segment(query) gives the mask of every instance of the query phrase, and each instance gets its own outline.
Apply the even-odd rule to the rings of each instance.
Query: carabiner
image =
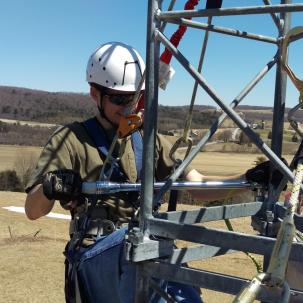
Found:
[[[286,62],[287,53],[287,49],[291,38],[298,35],[303,35],[303,27],[301,26],[297,26],[299,27],[295,27],[288,32],[285,36],[282,42],[281,61],[283,67],[292,81],[295,86],[298,90],[300,94],[300,100],[302,100],[303,96],[303,80],[300,80]]]
[[[298,110],[303,109],[302,99],[296,106],[289,110],[287,117],[289,122],[291,126],[302,139],[303,137],[303,131],[302,127],[301,127],[299,122],[294,118],[294,115]]]
[[[181,143],[186,143],[187,145],[187,149],[183,161],[188,155],[192,147],[193,143],[192,139],[189,137],[188,136],[186,140],[184,137],[182,137],[178,139],[173,146],[170,151],[169,156],[172,161],[177,164],[181,164],[179,163],[183,160],[180,159],[176,159],[175,156],[176,150],[180,147]]]

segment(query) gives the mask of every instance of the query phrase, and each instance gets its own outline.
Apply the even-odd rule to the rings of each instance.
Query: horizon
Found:
[[[16,86],[0,85],[0,91],[3,86],[3,88],[14,89],[27,90],[45,93],[56,94],[72,94],[85,95],[89,96],[89,93],[76,92],[68,91],[50,91],[38,89],[23,87]],[[270,109],[274,108],[272,106],[256,105],[243,104],[239,104],[236,108],[237,109],[241,107],[247,107],[266,108]],[[204,107],[209,107],[217,110],[222,111],[222,109],[215,105],[203,104],[196,104],[193,106]],[[182,104],[184,105],[178,104],[177,105],[171,104],[159,104],[159,106],[176,107],[183,107],[190,106],[187,104]],[[290,109],[289,107],[285,107],[285,109]]]

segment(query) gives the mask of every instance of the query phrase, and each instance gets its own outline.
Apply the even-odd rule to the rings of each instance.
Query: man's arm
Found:
[[[29,219],[34,220],[46,215],[51,211],[54,205],[55,200],[59,200],[62,207],[63,207],[68,205],[68,209],[75,207],[77,203],[75,202],[80,198],[82,186],[82,181],[81,177],[79,173],[69,169],[62,169],[49,172],[44,175],[42,184],[36,185],[28,194],[25,203],[25,210],[26,214]]]
[[[247,189],[215,189],[217,190],[211,189],[207,190],[206,188],[202,190],[190,190],[189,192],[193,198],[198,199],[202,201],[211,201],[223,199],[227,199],[237,194],[247,191]],[[215,181],[242,180],[246,180],[245,175],[241,174],[229,176],[207,176],[200,173],[197,170],[193,169],[185,176],[185,180],[195,182],[199,181],[202,182],[211,181]]]
[[[25,203],[25,212],[27,217],[31,220],[35,220],[39,218],[48,214],[52,209],[54,205],[55,200],[50,200],[46,198],[43,192],[43,188],[42,184],[38,184],[32,189],[31,190],[27,195]]]
[[[60,128],[55,131],[43,149],[35,169],[26,187],[27,195],[25,203],[25,211],[28,218],[34,220],[46,215],[52,210],[55,200],[65,200],[70,197],[73,198],[73,193],[67,192],[73,190],[70,183],[76,179],[69,175],[67,168],[72,169],[75,161],[75,153],[71,142],[78,142],[74,140],[78,140],[75,135],[77,124],[72,124]]]

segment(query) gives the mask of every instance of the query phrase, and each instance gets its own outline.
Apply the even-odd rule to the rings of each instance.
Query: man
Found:
[[[62,207],[70,209],[73,219],[70,231],[72,239],[65,252],[69,264],[66,269],[66,302],[92,302],[105,303],[134,302],[135,267],[127,263],[123,255],[123,240],[126,229],[124,225],[130,221],[139,206],[138,193],[124,192],[106,195],[95,203],[89,210],[89,216],[83,202],[79,202],[82,181],[98,181],[108,150],[97,148],[107,143],[107,149],[115,135],[121,119],[127,114],[136,112],[138,104],[134,97],[145,68],[143,60],[137,51],[128,45],[116,42],[112,42],[103,45],[92,54],[87,64],[87,80],[90,86],[90,95],[99,110],[95,118],[82,123],[76,122],[58,129],[49,140],[42,152],[26,190],[27,194],[25,209],[28,218],[34,220],[49,213],[53,207],[55,200],[60,200]],[[120,182],[135,182],[140,179],[140,165],[138,165],[136,150],[140,142],[133,140],[133,136],[128,136],[123,140],[118,140],[113,154],[120,158],[112,173],[110,180]],[[155,177],[157,181],[163,181],[171,174],[174,164],[169,155],[171,145],[161,136],[157,134],[155,165]],[[174,297],[178,292],[180,297],[187,298],[189,302],[201,302],[199,294],[187,286],[182,287],[178,283],[167,284],[166,290]],[[227,177],[205,176],[194,169],[188,167],[183,175],[187,181],[227,180],[244,178],[240,175]],[[223,190],[209,191],[196,191],[191,192],[194,196],[204,200],[213,200],[226,197],[227,192]],[[162,302],[156,296],[152,296],[150,302]],[[86,219],[84,229],[78,221]],[[103,143],[98,143],[97,136],[102,136]],[[81,234],[84,230],[85,234],[75,240],[75,235]],[[143,85],[141,94],[145,93]]]

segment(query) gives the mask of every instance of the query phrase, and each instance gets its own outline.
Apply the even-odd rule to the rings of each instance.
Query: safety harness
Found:
[[[119,222],[113,222],[109,217],[106,209],[98,209],[99,214],[97,218],[93,219],[91,218],[93,213],[96,208],[97,200],[96,196],[85,199],[84,207],[81,206],[77,213],[73,217],[73,219],[70,223],[70,234],[72,238],[73,245],[79,247],[85,237],[90,237],[94,238],[103,235],[108,235],[121,225]],[[106,135],[103,129],[96,118],[92,118],[82,122],[89,136],[92,140],[97,148],[101,159],[103,160],[108,158],[110,145]],[[107,167],[108,169],[104,171],[104,176],[106,181],[110,180],[121,183],[128,181],[126,174],[121,169],[119,163],[119,159],[114,156],[116,155],[111,155],[112,160]],[[141,135],[139,131],[135,131],[131,135],[132,146],[134,151],[137,174],[137,180],[141,180],[142,162],[142,158],[143,144]],[[135,192],[130,192],[127,199],[131,204],[136,212],[139,207],[139,193]]]
[[[104,130],[101,126],[96,117],[87,120],[83,122],[83,124],[89,136],[97,147],[100,157],[102,160],[106,159],[104,163],[105,169],[102,175],[106,181],[127,182],[127,177],[120,167],[119,162],[120,158],[112,151],[112,155],[110,150],[112,146],[109,142]],[[141,134],[137,129],[131,133],[131,140],[134,153],[135,157],[135,162],[137,174],[137,181],[141,180],[142,164],[143,142]],[[139,207],[138,203],[139,193],[135,192],[131,192],[130,202],[136,211]],[[109,164],[109,166],[105,165],[107,159]]]
[[[98,149],[101,159],[108,156],[109,147],[110,145],[103,129],[95,117],[87,120],[83,122],[84,127],[92,140]],[[142,169],[142,160],[143,144],[142,137],[139,131],[136,131],[131,134],[132,146],[134,151],[135,157],[135,161],[137,173],[137,179],[140,180],[141,173]],[[111,180],[118,182],[126,182],[127,178],[120,168],[119,164],[114,160],[113,166],[113,170]]]
[[[66,279],[66,290],[65,288],[67,302],[72,303],[82,302],[80,296],[76,270],[78,262],[77,257],[77,252],[83,243],[84,238],[92,232],[96,236],[109,235],[119,227],[115,223],[107,219],[91,220],[91,214],[95,207],[97,201],[96,197],[92,197],[89,208],[75,220],[72,231],[70,227],[70,234],[72,234],[72,238],[65,250],[65,255],[68,261],[66,263],[66,271],[65,275]],[[92,118],[82,122],[89,136],[97,147],[101,159],[107,158],[110,144],[104,131],[96,118]],[[141,180],[143,142],[142,137],[139,131],[136,131],[131,134],[132,146],[134,151],[137,174],[137,179]],[[114,161],[111,171],[111,180],[118,182],[127,182],[127,175],[121,170],[118,161]],[[138,207],[132,200],[131,202],[134,208]],[[135,197],[131,197],[137,201],[138,199],[138,193]]]

